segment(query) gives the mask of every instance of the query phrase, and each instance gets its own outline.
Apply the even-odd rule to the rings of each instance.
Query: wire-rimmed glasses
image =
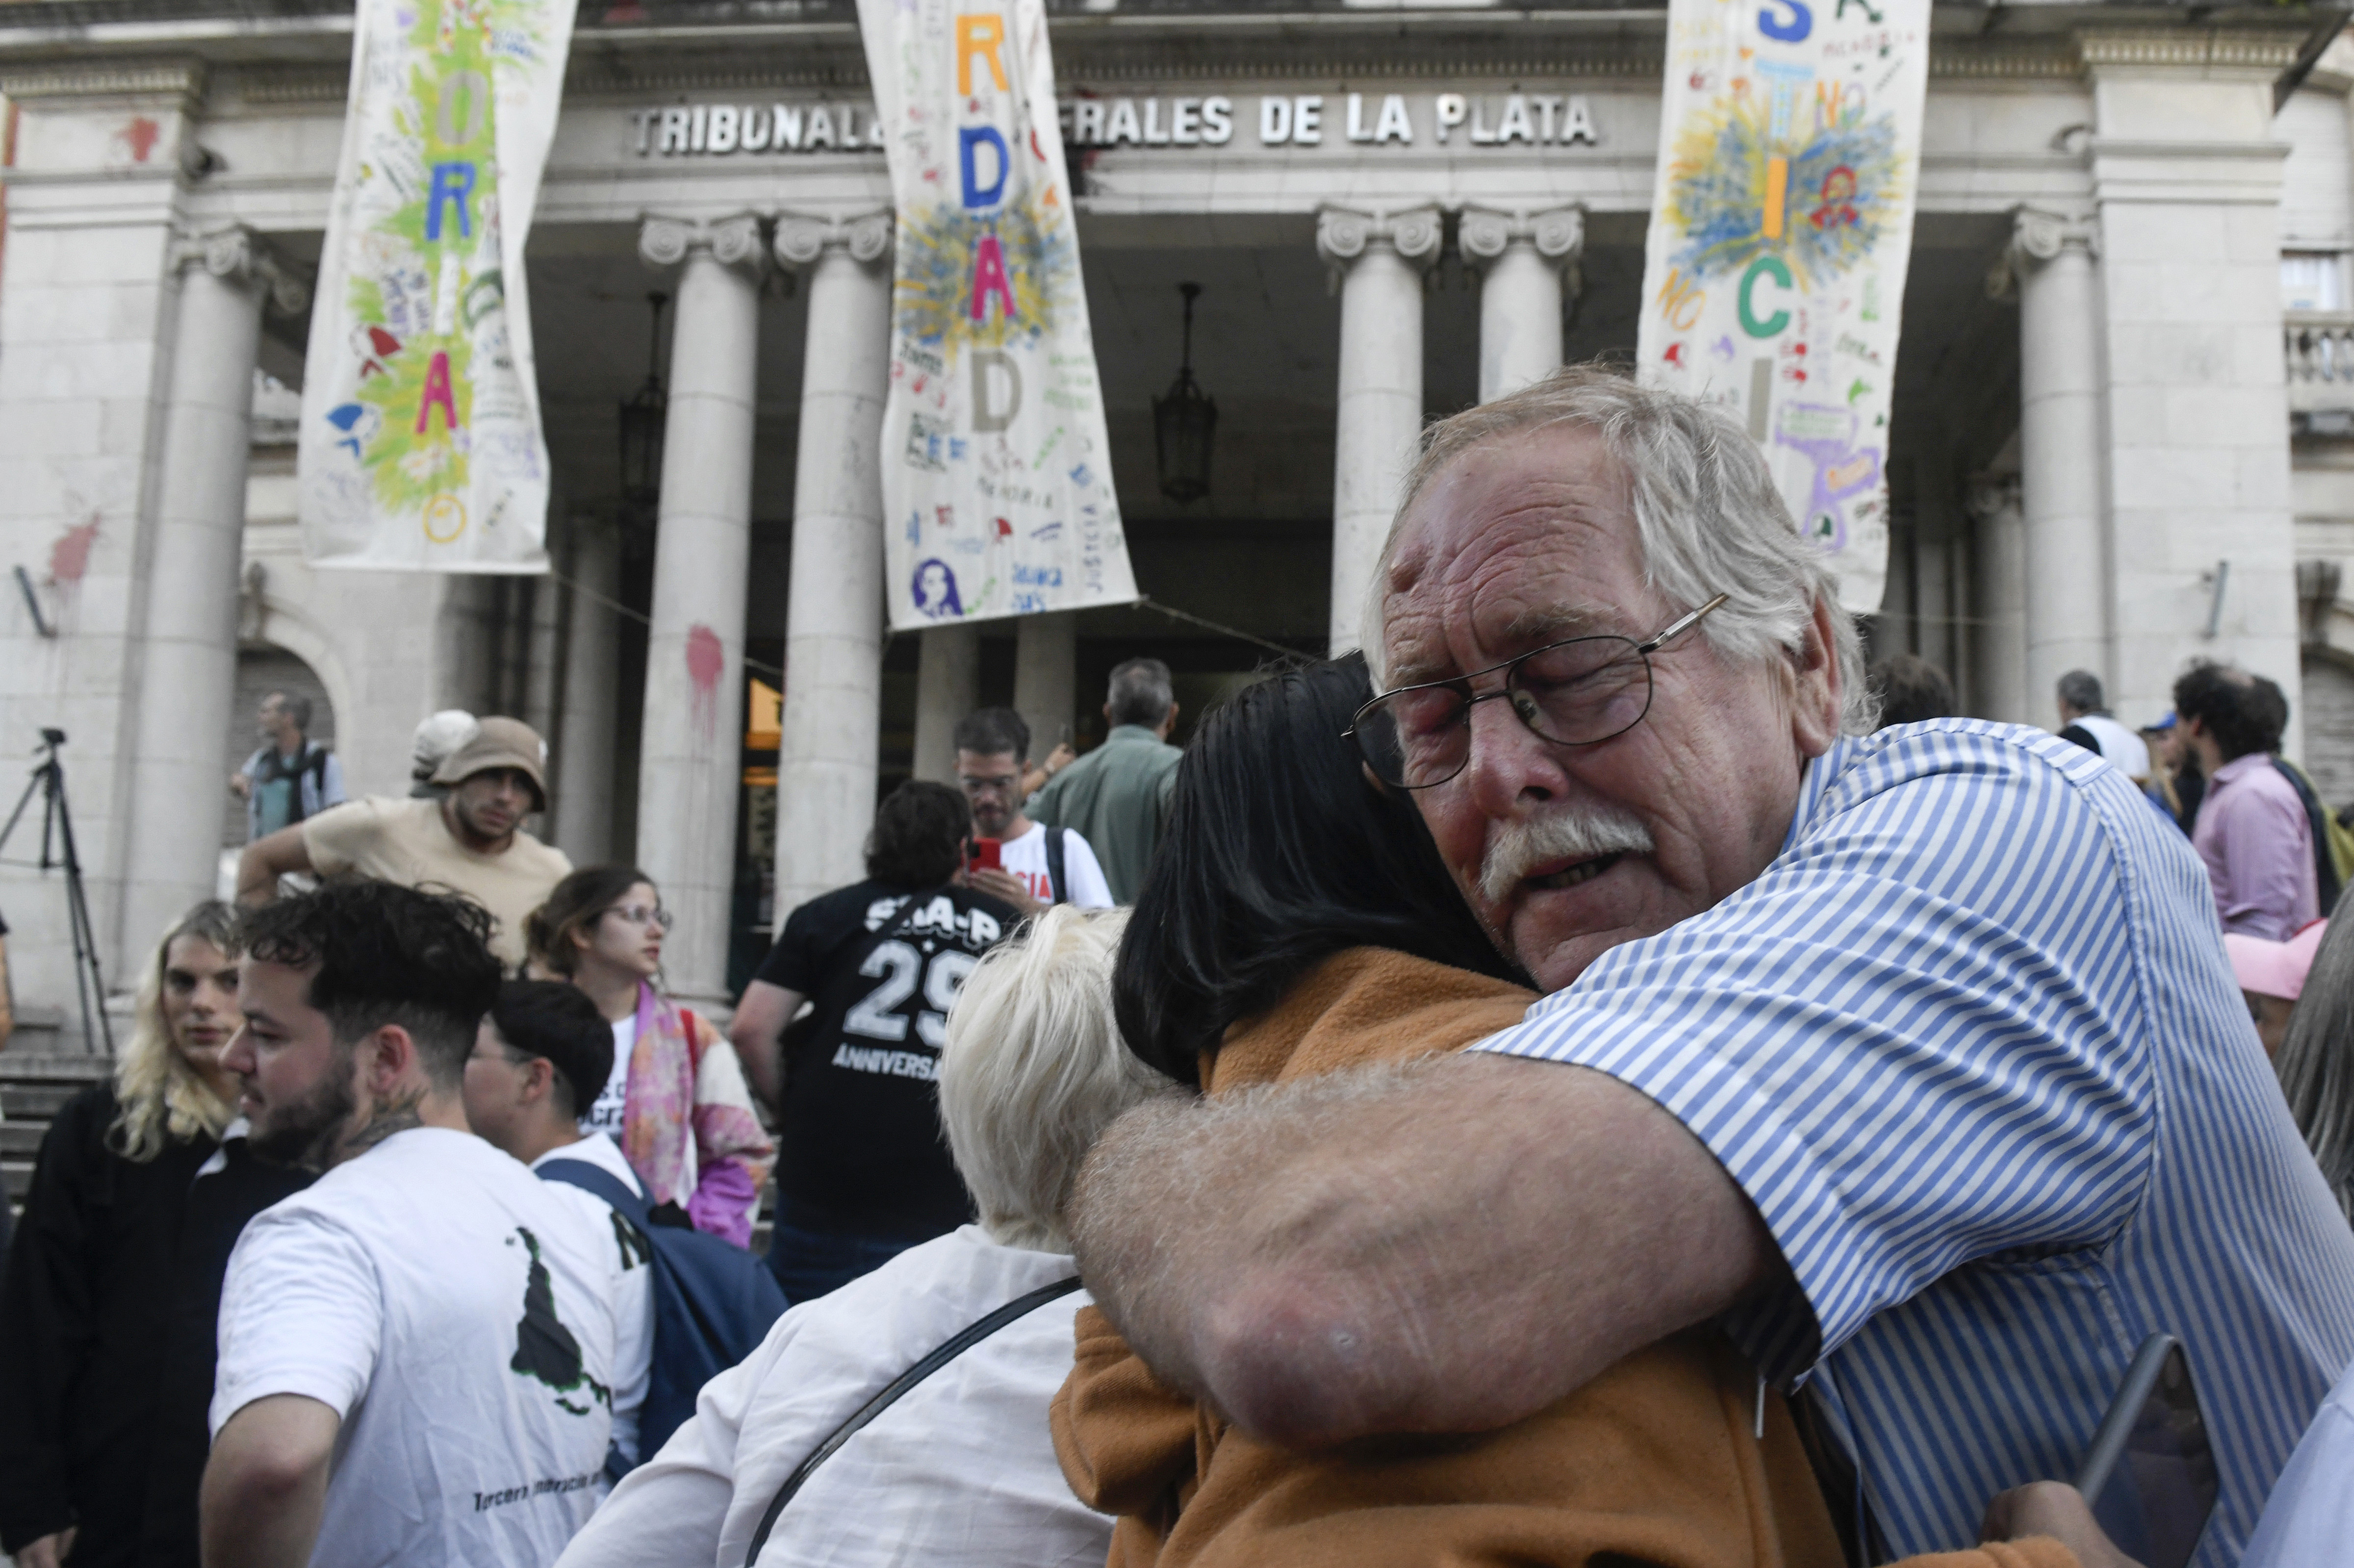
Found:
[[[1649,657],[1729,599],[1721,592],[1644,641],[1615,635],[1585,635],[1545,645],[1512,660],[1458,677],[1404,687],[1378,696],[1356,712],[1350,731],[1374,774],[1389,786],[1412,789],[1434,787],[1457,777],[1468,764],[1470,752],[1469,709],[1478,703],[1503,697],[1528,730],[1553,745],[1596,745],[1628,731],[1647,715],[1655,688]],[[1500,670],[1505,679],[1497,690],[1475,694],[1472,682]]]
[[[618,916],[629,924],[642,927],[653,924],[666,934],[673,928],[675,917],[673,913],[659,906],[650,907],[641,905],[617,906],[608,907],[604,913]]]

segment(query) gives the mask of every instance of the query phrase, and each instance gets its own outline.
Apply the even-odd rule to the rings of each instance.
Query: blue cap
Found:
[[[2178,722],[2175,711],[2168,710],[2147,727],[2155,731],[2164,731],[2175,727]]]

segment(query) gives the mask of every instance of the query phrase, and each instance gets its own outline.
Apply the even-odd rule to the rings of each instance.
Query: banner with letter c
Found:
[[[860,22],[891,174],[897,218],[890,381],[882,440],[887,599],[894,630],[1134,601],[1138,596],[1126,550],[1087,308],[1042,0],[859,0]]]
[[[1641,378],[1727,406],[1762,448],[1797,525],[1829,556],[1850,612],[1877,612],[1886,574],[1889,413],[1914,220],[1927,65],[1929,0],[1670,0],[1659,153],[1647,250],[1638,349]]]
[[[314,566],[504,573],[542,573],[549,464],[540,422],[523,252],[557,113],[576,6],[568,0],[357,0],[347,111],[306,358],[298,453],[299,507],[305,558]]]

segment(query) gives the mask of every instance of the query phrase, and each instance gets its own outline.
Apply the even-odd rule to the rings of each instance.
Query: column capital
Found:
[[[1476,267],[1498,258],[1513,243],[1528,243],[1539,257],[1556,265],[1574,265],[1583,254],[1585,208],[1575,205],[1532,213],[1523,210],[1507,211],[1470,205],[1461,210],[1457,246],[1467,264]]]
[[[1437,206],[1423,206],[1394,212],[1360,210],[1336,207],[1320,207],[1318,214],[1317,245],[1319,256],[1326,261],[1334,281],[1373,244],[1384,245],[1427,274],[1439,259],[1444,220]]]
[[[829,247],[842,249],[861,265],[873,266],[888,257],[894,238],[895,214],[887,208],[849,217],[785,212],[777,215],[772,239],[773,251],[779,265],[799,271],[815,264]]]
[[[1989,271],[1986,286],[1989,299],[2004,300],[2012,297],[2020,280],[2073,247],[2095,259],[2098,253],[2097,226],[2094,221],[2022,206],[2013,210],[2012,238]]]
[[[2019,473],[2005,474],[1978,474],[1969,481],[1965,498],[1966,508],[1976,522],[1985,523],[2008,511],[2017,512],[2023,504],[2022,481]]]
[[[670,267],[684,261],[692,254],[705,254],[724,266],[743,270],[757,280],[766,271],[761,217],[755,214],[745,213],[705,221],[649,215],[642,219],[638,248],[642,260],[653,267]]]
[[[310,302],[310,283],[279,259],[267,243],[251,228],[238,224],[176,240],[169,258],[175,274],[198,265],[213,276],[238,285],[265,291],[268,303],[281,313],[297,313]]]

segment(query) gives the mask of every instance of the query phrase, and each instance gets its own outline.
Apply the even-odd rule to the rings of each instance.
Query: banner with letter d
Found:
[[[897,236],[889,391],[881,445],[888,603],[894,630],[1132,601],[1138,597],[1125,547],[1084,291],[1042,0],[859,0],[861,26],[896,196]]]
[[[1638,327],[1641,378],[1729,406],[1764,451],[1798,526],[1830,556],[1849,611],[1878,611],[1886,571],[1889,413],[1914,217],[1927,62],[1929,0],[1670,0],[1660,145]]]
[[[306,360],[297,455],[304,556],[314,566],[513,573],[543,571],[549,464],[539,419],[523,252],[558,109],[575,9],[572,0],[357,0],[348,106]]]

